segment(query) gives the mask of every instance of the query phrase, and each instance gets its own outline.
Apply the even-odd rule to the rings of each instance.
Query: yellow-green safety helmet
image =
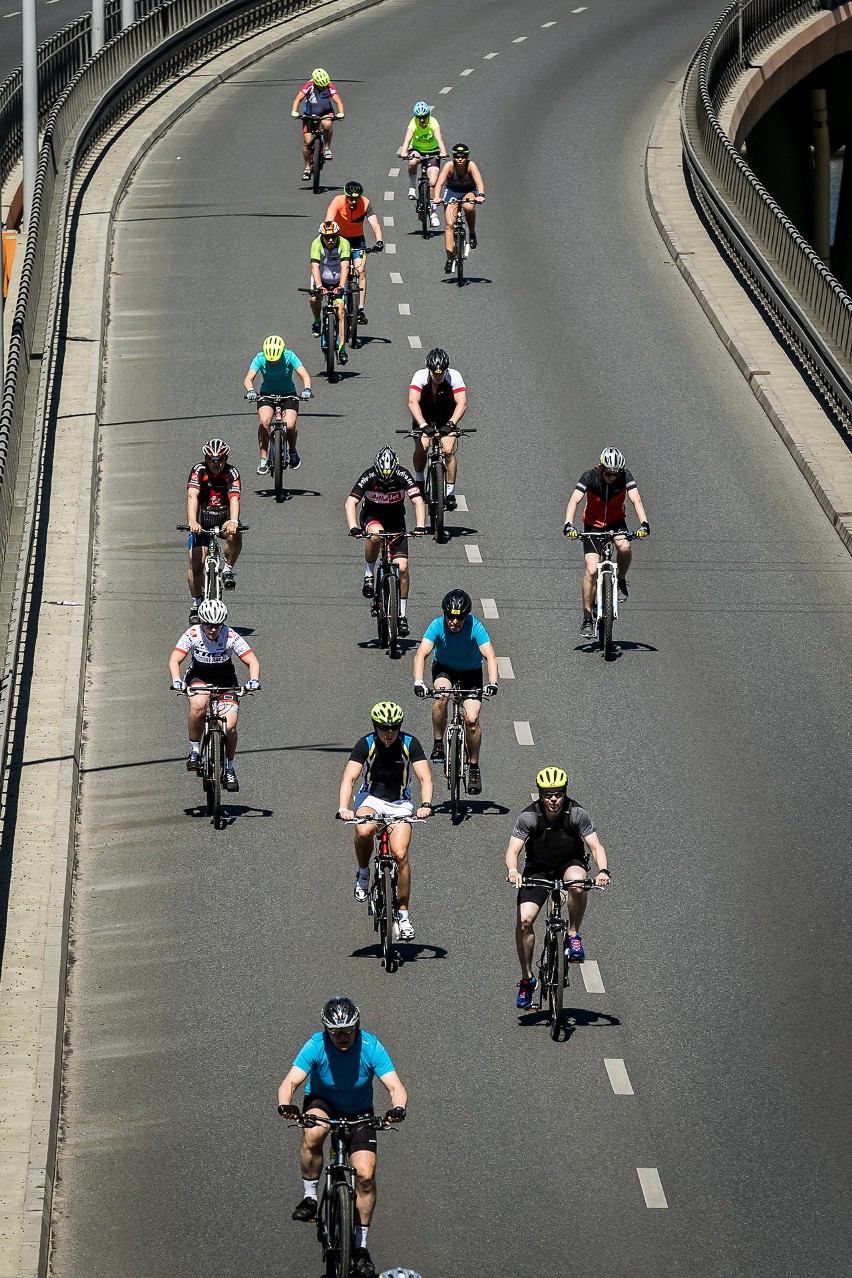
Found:
[[[275,362],[279,361],[283,354],[285,349],[285,343],[283,338],[278,335],[271,335],[264,340],[263,344],[262,351],[265,358],[270,362]]]
[[[386,700],[376,703],[372,708],[370,714],[371,719],[374,724],[381,727],[395,727],[402,724],[404,716],[404,712],[401,706],[391,701]]]
[[[325,88],[329,86],[330,82],[330,77],[328,73],[324,68],[318,67],[313,70],[311,78],[314,85],[318,88]]]
[[[539,790],[550,791],[567,789],[567,775],[563,769],[553,766],[544,767],[536,776],[536,783]]]

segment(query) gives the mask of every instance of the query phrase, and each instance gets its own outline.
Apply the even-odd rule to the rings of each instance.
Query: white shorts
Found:
[[[353,807],[356,814],[362,807],[367,808],[380,815],[391,817],[408,817],[413,815],[414,809],[413,803],[409,800],[402,800],[391,802],[380,799],[365,792],[361,792],[356,796]]]

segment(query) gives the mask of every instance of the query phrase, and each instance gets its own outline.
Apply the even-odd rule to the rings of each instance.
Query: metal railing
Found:
[[[734,257],[792,342],[811,374],[817,379],[837,418],[848,434],[852,427],[852,299],[750,169],[721,126],[717,110],[748,63],[787,30],[791,30],[806,17],[836,6],[816,0],[738,0],[731,4],[702,43],[687,71],[681,101],[681,134],[685,160],[696,194]]]

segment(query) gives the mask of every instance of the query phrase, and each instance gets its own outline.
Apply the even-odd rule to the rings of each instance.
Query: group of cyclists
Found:
[[[355,902],[369,905],[369,869],[378,815],[393,820],[389,844],[397,866],[397,938],[405,943],[416,938],[411,915],[410,819],[428,820],[434,812],[431,766],[445,763],[446,694],[454,687],[467,691],[463,704],[470,795],[481,794],[482,701],[498,694],[499,668],[493,643],[466,590],[453,585],[413,651],[413,695],[420,700],[431,694],[431,751],[404,728],[405,710],[395,700],[379,699],[370,710],[368,730],[353,745],[340,780],[337,816],[355,824]],[[222,540],[224,590],[236,588],[235,566],[241,552],[240,477],[225,440],[207,440],[187,482],[189,626],[176,642],[168,664],[173,689],[182,692],[204,685],[216,687],[226,707],[227,738],[226,789],[239,790],[234,767],[239,706],[235,656],[247,666],[249,692],[260,689],[260,661],[246,640],[228,624],[228,609],[222,600],[203,597],[204,561],[213,529]],[[468,408],[467,384],[442,347],[434,347],[409,382],[407,404],[415,439],[410,470],[388,444],[381,447],[345,497],[344,512],[349,535],[364,539],[362,595],[373,600],[381,534],[395,534],[388,551],[401,570],[399,637],[410,635],[406,502],[412,503],[415,536],[426,534],[424,428],[438,428],[447,468],[446,510],[456,510],[458,427]],[[279,1113],[297,1121],[310,1114],[317,1124],[304,1127],[300,1156],[303,1194],[292,1215],[299,1222],[316,1222],[328,1118],[373,1115],[373,1081],[378,1077],[391,1101],[384,1120],[393,1125],[404,1121],[409,1097],[383,1044],[361,1026],[360,1011],[350,998],[335,995],[322,1007],[321,1029],[303,1045],[278,1090]],[[566,959],[581,963],[585,956],[581,930],[588,897],[579,885],[591,876],[598,888],[611,883],[607,854],[589,812],[569,793],[567,772],[559,765],[547,765],[536,776],[537,797],[516,818],[505,851],[506,876],[517,895],[515,933],[520,975],[514,1002],[520,1011],[531,1009],[537,988],[533,969],[534,925],[548,893],[524,882],[536,874],[565,880],[568,914]],[[626,531],[625,502],[629,499],[641,524],[636,536],[651,531],[637,486],[620,450],[607,445],[597,464],[582,473],[569,497],[562,531],[567,538],[585,538],[581,636],[590,638],[598,554],[591,532],[606,528]],[[424,100],[416,102],[398,154],[408,159],[409,197],[414,199],[418,168],[425,160],[430,182],[432,227],[439,227],[438,202],[446,200],[447,271],[452,270],[452,227],[461,205],[469,222],[471,247],[476,248],[475,205],[485,199],[483,178],[466,145],[456,145],[447,159],[440,126]],[[379,252],[383,247],[380,224],[360,182],[350,181],[331,202],[311,248],[313,335],[319,335],[319,295],[324,289],[342,295],[352,269],[360,278],[359,323],[366,324],[365,225],[370,224]],[[313,395],[309,369],[279,335],[270,335],[251,362],[244,379],[245,396],[258,404],[258,475],[269,474],[268,449],[274,407],[268,396],[281,397],[290,468],[303,464],[297,447],[299,407]],[[367,1124],[352,1131],[348,1147],[355,1178],[356,1237],[352,1271],[356,1278],[374,1278],[376,1272],[366,1243],[375,1205],[376,1136]],[[341,96],[324,68],[316,68],[295,97],[291,114],[321,116],[325,160],[330,160],[333,122],[345,116]],[[207,694],[198,694],[189,703],[187,770],[197,770]],[[630,544],[623,536],[617,539],[619,600],[627,600]],[[341,295],[338,362],[346,363],[344,316]],[[380,1278],[420,1278],[409,1269],[393,1269]],[[309,127],[305,121],[305,180],[309,179]],[[306,1090],[301,1108],[293,1099],[303,1085]],[[411,796],[414,782],[419,788],[419,804]],[[584,502],[580,528],[574,522]]]

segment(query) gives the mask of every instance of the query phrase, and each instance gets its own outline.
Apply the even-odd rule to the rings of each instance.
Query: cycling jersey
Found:
[[[359,739],[352,751],[349,759],[362,765],[362,780],[360,788],[372,796],[390,802],[410,799],[410,778],[411,764],[427,759],[422,745],[415,737],[400,732],[388,747],[383,744],[377,733],[371,733]]]
[[[584,471],[575,487],[586,494],[586,503],[583,512],[584,527],[605,529],[613,527],[624,520],[626,494],[637,487],[631,472],[625,469],[611,483],[604,480],[601,466]]]
[[[334,114],[337,106],[334,100],[338,95],[336,87],[332,81],[325,88],[317,88],[311,79],[301,87],[300,93],[305,99],[301,110],[305,114],[321,115]]]
[[[409,147],[421,154],[438,154],[440,149],[435,133],[435,127],[440,127],[436,118],[430,115],[425,126],[421,126],[416,117],[412,117],[408,125],[413,131]]]
[[[260,394],[278,394],[282,395],[297,394],[293,373],[304,364],[294,351],[286,349],[279,360],[274,362],[268,361],[262,351],[257,353],[250,366],[250,371],[253,375],[260,371],[262,375]]]
[[[446,189],[453,194],[464,194],[478,190],[477,189],[476,183],[469,167],[464,174],[459,173],[454,165],[446,180]]]
[[[312,243],[310,253],[310,260],[319,264],[321,281],[324,287],[331,288],[339,285],[342,271],[342,262],[350,260],[351,252],[349,241],[341,235],[337,245],[332,249],[325,248],[319,235]]]
[[[442,426],[448,422],[455,408],[456,396],[466,392],[466,386],[460,373],[454,369],[448,369],[442,381],[436,385],[431,379],[428,369],[424,368],[414,374],[409,387],[409,391],[419,391],[421,412],[428,424]]]
[[[596,832],[588,811],[567,796],[565,803],[555,820],[548,820],[540,800],[525,808],[518,817],[511,837],[525,841],[525,873],[556,877],[562,875],[570,863],[587,864],[588,856],[582,839]]]
[[[350,1115],[373,1110],[373,1078],[381,1078],[394,1071],[394,1065],[387,1051],[375,1035],[359,1030],[350,1048],[346,1052],[338,1049],[326,1031],[317,1032],[305,1043],[293,1062],[294,1066],[307,1074],[305,1104],[307,1109],[309,1099],[315,1096],[328,1102],[341,1114]]]
[[[191,663],[186,675],[187,682],[197,680],[222,687],[236,687],[238,682],[232,659],[233,655],[241,657],[251,654],[251,648],[243,637],[230,627],[223,627],[215,639],[209,637],[200,623],[190,627],[179,639],[174,646],[182,662],[185,656],[191,655]]]
[[[337,222],[343,236],[349,241],[364,237],[364,224],[370,210],[370,201],[365,197],[360,195],[353,210],[345,195],[341,195],[331,202],[325,219]]]
[[[481,622],[471,615],[467,616],[461,629],[455,633],[450,630],[445,617],[441,615],[431,622],[422,637],[433,643],[436,663],[455,671],[469,671],[480,666],[482,661],[480,646],[490,642],[490,636]]]
[[[198,504],[199,512],[208,514],[213,520],[212,527],[221,522],[220,516],[229,517],[230,503],[231,497],[240,495],[240,475],[234,466],[226,466],[216,475],[208,469],[206,462],[202,462],[195,465],[191,471],[187,483],[187,489],[198,493]]]
[[[371,467],[361,475],[349,495],[363,502],[361,514],[362,522],[366,523],[371,519],[378,520],[387,531],[405,530],[405,495],[412,499],[421,495],[420,486],[409,471],[400,466],[388,486],[381,482],[375,467]]]

